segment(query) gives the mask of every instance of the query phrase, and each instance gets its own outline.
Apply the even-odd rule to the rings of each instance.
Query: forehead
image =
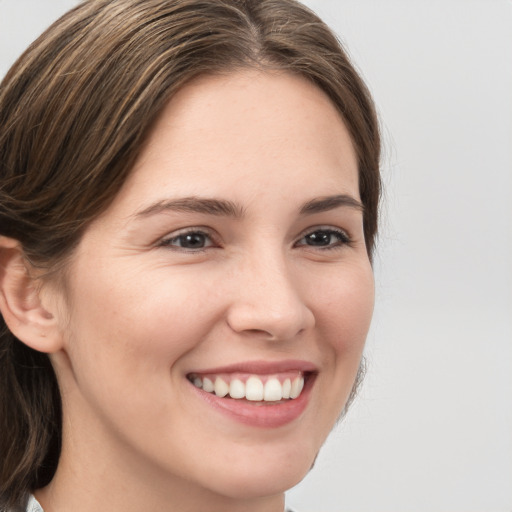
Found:
[[[336,107],[320,89],[301,77],[285,73],[251,70],[226,75],[201,77],[181,89],[164,109],[116,202],[128,196],[135,202],[143,202],[156,194],[170,196],[242,194],[243,190],[254,190],[264,181],[271,187],[288,189],[291,195],[308,193],[308,187],[316,185],[315,195],[330,195],[335,187],[337,193],[349,193],[358,199],[358,182],[357,159],[350,136]]]

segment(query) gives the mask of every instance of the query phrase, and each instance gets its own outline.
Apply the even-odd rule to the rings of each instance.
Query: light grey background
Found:
[[[360,397],[343,424],[333,432],[310,475],[289,494],[289,502],[303,512],[512,512],[512,2],[505,0],[310,0],[306,1],[337,31],[370,86],[380,110],[385,148],[383,167],[385,190],[382,231],[376,264],[377,306],[366,352],[371,367]],[[0,0],[0,76],[4,75],[16,57],[35,36],[76,0]]]

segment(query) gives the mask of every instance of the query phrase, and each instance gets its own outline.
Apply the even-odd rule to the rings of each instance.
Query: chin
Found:
[[[290,468],[284,469],[280,467],[278,468],[267,468],[265,472],[253,472],[250,474],[242,477],[239,475],[228,477],[223,483],[219,482],[219,486],[215,486],[215,492],[234,499],[251,499],[260,498],[278,495],[287,491],[296,485],[305,477],[309,470],[309,468],[304,471]]]
[[[307,448],[295,447],[288,450],[271,450],[270,455],[265,455],[264,449],[260,449],[253,457],[249,456],[240,457],[238,461],[223,470],[219,469],[214,478],[210,480],[210,488],[214,487],[216,492],[235,499],[248,499],[281,494],[298,484],[308,473],[312,467],[316,458],[317,452]]]

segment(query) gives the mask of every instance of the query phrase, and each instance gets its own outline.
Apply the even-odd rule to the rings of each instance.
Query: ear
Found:
[[[36,285],[35,279],[31,277],[19,242],[11,238],[0,236],[0,311],[9,330],[21,341],[33,349],[41,352],[50,353],[58,351],[61,347],[61,336],[56,316],[44,307],[40,299],[40,291]]]

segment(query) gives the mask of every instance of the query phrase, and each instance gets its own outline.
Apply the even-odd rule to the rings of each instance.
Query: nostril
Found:
[[[259,335],[271,338],[272,338],[276,337],[271,333],[265,330],[261,329],[246,329],[245,332],[249,334]]]

